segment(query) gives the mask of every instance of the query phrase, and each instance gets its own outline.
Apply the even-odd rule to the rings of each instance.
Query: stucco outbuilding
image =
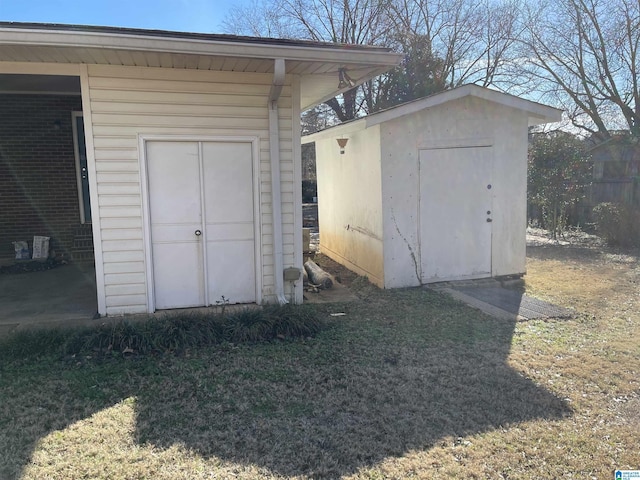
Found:
[[[304,137],[303,143],[315,142],[318,189],[320,248],[323,253],[384,288],[404,287],[436,282],[523,274],[525,270],[527,159],[528,127],[561,120],[561,110],[474,85],[466,85],[421,99]]]

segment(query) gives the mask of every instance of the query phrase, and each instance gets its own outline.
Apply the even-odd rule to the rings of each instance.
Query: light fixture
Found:
[[[345,152],[345,147],[348,141],[348,138],[340,138],[336,139],[338,144],[340,148],[340,154],[344,154]]]
[[[355,82],[349,76],[346,72],[346,68],[339,68],[338,72],[339,78],[338,90],[339,89],[352,88],[355,86]]]

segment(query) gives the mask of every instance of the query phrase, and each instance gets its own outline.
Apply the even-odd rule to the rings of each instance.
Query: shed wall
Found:
[[[383,254],[382,237],[383,233],[382,216],[382,200],[379,127],[374,127],[345,135],[348,140],[344,154],[340,154],[336,138],[323,139],[316,142],[316,164],[318,184],[318,208],[321,252],[358,273],[366,276],[374,283],[380,286],[384,285]]]
[[[474,97],[464,98],[385,122],[381,124],[382,174],[382,196],[384,235],[384,267],[386,288],[420,285],[419,195],[429,194],[420,191],[419,152],[421,148],[470,146],[490,143],[493,147],[494,157],[492,276],[524,273],[526,252],[526,171],[528,118],[526,112],[506,107]]]
[[[262,294],[266,301],[272,300],[275,291],[268,117],[267,102],[272,75],[152,68],[90,65],[88,69],[88,89],[93,137],[97,191],[92,193],[92,201],[98,205],[101,246],[104,262],[104,279],[107,314],[147,312],[147,284],[145,260],[140,164],[138,135],[240,136],[258,136],[260,140],[260,213],[262,260]],[[296,191],[294,160],[292,77],[288,77],[280,99],[280,137],[284,255],[284,266],[294,266],[297,259],[295,255]]]

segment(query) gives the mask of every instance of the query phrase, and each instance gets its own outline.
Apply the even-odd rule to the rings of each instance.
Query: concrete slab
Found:
[[[61,324],[91,320],[97,313],[95,274],[93,266],[75,265],[71,264],[44,271],[0,275],[0,334],[6,333],[31,326]]]
[[[508,320],[522,320],[554,318],[569,318],[575,315],[573,311],[552,304],[526,295],[522,288],[507,288],[504,283],[493,279],[487,279],[479,281],[447,282],[443,284],[430,285],[428,288],[448,294],[457,299],[492,316]]]
[[[476,308],[487,314],[500,319],[513,321],[524,320],[524,318],[519,316],[518,315],[472,297],[453,288],[443,288],[437,290],[441,292],[445,293],[462,302],[474,308]]]
[[[457,290],[462,293],[511,313],[527,319],[552,318],[565,318],[572,317],[575,312],[526,295],[522,290],[516,290],[505,288],[481,288],[465,287]]]

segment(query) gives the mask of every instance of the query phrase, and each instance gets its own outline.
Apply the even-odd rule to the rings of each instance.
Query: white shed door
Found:
[[[470,147],[426,150],[420,150],[420,242],[422,283],[486,277],[491,275],[492,224],[492,147]]]
[[[154,290],[156,309],[178,308],[210,305],[224,298],[232,303],[256,302],[255,251],[252,148],[251,143],[150,141],[146,144]]]

